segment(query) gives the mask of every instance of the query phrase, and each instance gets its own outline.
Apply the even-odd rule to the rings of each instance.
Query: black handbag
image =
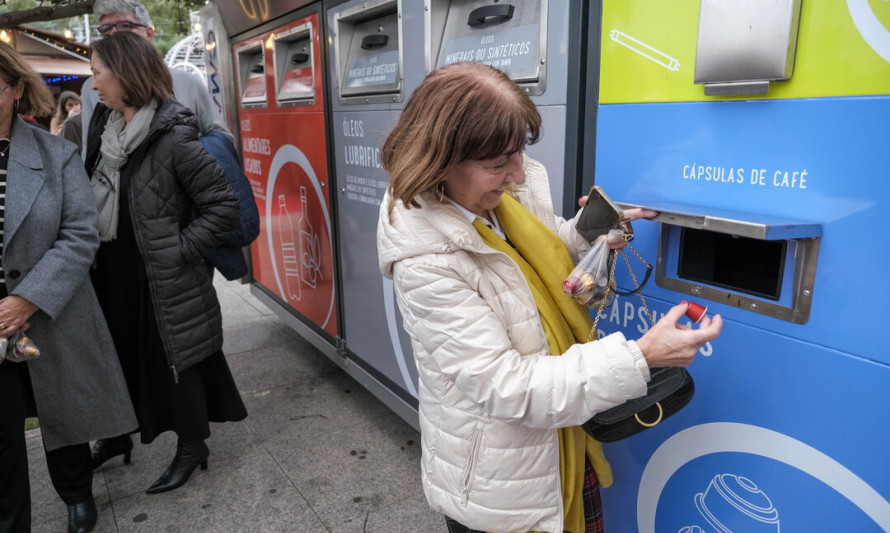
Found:
[[[694,382],[687,369],[679,367],[666,367],[652,370],[646,396],[630,400],[620,405],[599,413],[582,425],[585,431],[596,440],[602,442],[612,442],[624,439],[660,423],[687,405],[694,395]]]
[[[581,426],[595,440],[602,442],[613,442],[632,436],[658,424],[680,410],[688,404],[694,395],[694,382],[688,371],[681,367],[652,368],[646,395],[626,402],[596,415]],[[638,283],[623,248],[621,251],[637,289],[621,294],[639,294],[646,314],[653,326],[655,324],[641,290],[646,283],[651,267],[629,244],[632,234],[625,229],[626,245],[647,268],[647,275],[642,284]],[[596,326],[605,305],[609,290],[615,290],[614,272],[618,256],[617,252],[612,259],[606,295],[602,299],[588,340],[598,339]]]

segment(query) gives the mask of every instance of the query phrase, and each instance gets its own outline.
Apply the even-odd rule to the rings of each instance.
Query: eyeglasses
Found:
[[[11,84],[7,84],[6,86],[1,89],[0,90],[0,95],[2,95],[5,91],[11,87]]]
[[[105,35],[115,28],[119,31],[131,31],[136,28],[141,27],[148,27],[145,25],[134,22],[128,21],[121,21],[111,24],[101,24],[98,28],[100,35]]]

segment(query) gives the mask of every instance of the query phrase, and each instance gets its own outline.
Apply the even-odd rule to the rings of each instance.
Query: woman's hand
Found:
[[[650,210],[642,208],[631,208],[633,209],[622,210],[622,215],[621,222],[623,223],[632,221],[641,218],[653,218],[659,214],[657,211]],[[589,197],[587,194],[578,198],[578,205],[581,207],[586,207]]]
[[[692,329],[678,322],[687,310],[688,304],[683,303],[674,307],[665,315],[642,337],[636,341],[650,368],[665,367],[687,367],[694,359],[700,348],[707,342],[718,338],[722,328],[722,319],[720,315],[715,315],[712,319],[706,315],[701,319],[698,329]]]
[[[37,306],[26,299],[16,295],[11,295],[0,300],[0,335],[6,336],[10,336],[19,330],[25,331],[29,325],[27,321],[38,309]]]
[[[643,208],[632,208],[630,209],[622,210],[623,215],[620,223],[627,223],[642,218],[651,219],[658,215],[658,211],[651,210]]]
[[[632,235],[633,231],[631,221],[643,218],[651,219],[658,215],[657,211],[650,210],[642,208],[633,208],[622,211],[622,217],[620,222],[622,227],[617,230],[610,231],[607,237],[608,244],[610,249],[619,249],[624,247],[627,243],[624,236],[625,230]]]
[[[651,219],[660,214],[656,211],[640,208],[630,208],[632,209],[622,210],[621,223],[622,226],[627,226],[628,231],[632,232],[631,221],[643,218]],[[613,250],[623,248],[626,244],[623,229],[611,230],[607,236],[608,247]],[[587,194],[578,199],[578,204],[581,208],[586,206],[589,198]]]

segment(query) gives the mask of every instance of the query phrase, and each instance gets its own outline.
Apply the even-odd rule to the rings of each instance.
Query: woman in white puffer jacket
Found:
[[[594,343],[576,342],[579,330],[589,326],[589,312],[580,306],[554,315],[553,299],[539,290],[551,264],[575,260],[590,247],[571,222],[554,215],[545,169],[521,153],[524,146],[538,139],[541,119],[529,97],[500,71],[476,63],[460,63],[435,71],[418,87],[383,147],[381,161],[392,177],[382,205],[378,227],[378,253],[382,273],[393,280],[405,327],[412,340],[419,377],[419,410],[422,439],[422,480],[430,507],[446,515],[450,532],[602,531],[598,486],[611,484],[611,473],[600,446],[576,427],[598,412],[645,394],[650,367],[687,366],[704,343],[719,336],[721,317],[705,318],[696,331],[677,324],[687,305],[676,306],[636,343],[616,333]],[[655,214],[637,210],[624,213],[628,219]]]

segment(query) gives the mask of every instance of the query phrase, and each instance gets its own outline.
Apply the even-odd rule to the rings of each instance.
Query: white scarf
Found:
[[[141,145],[148,135],[151,122],[158,106],[157,102],[153,99],[138,111],[128,124],[122,112],[112,111],[106,123],[104,132],[101,136],[101,154],[92,175],[91,182],[99,214],[99,233],[101,242],[113,241],[117,235],[118,219],[120,200],[119,195],[120,171],[133,151]]]

